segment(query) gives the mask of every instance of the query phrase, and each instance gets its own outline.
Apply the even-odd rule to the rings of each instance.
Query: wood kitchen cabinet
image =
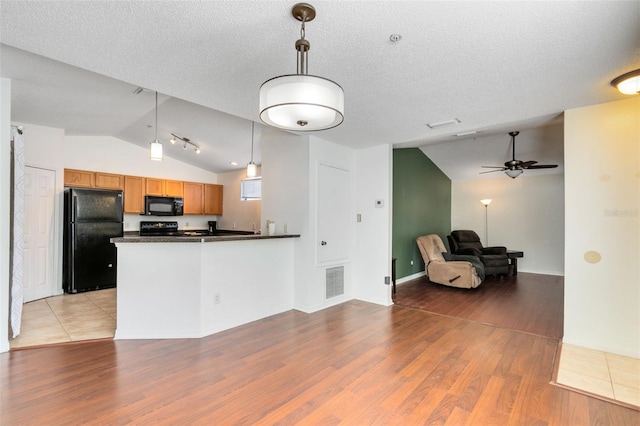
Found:
[[[184,214],[203,215],[222,215],[223,203],[223,185],[179,181],[148,177],[122,175],[103,172],[88,171],[72,169],[64,169],[64,186],[123,190],[124,200],[123,209],[125,213],[134,214],[144,213],[145,205],[145,195],[183,197],[184,205],[183,209]]]
[[[144,213],[145,178],[136,176],[124,176],[124,213],[136,213],[140,214]]]
[[[184,182],[184,214],[204,214],[204,184],[200,183],[188,182]]]
[[[204,184],[204,214],[211,215],[222,215],[223,209],[223,186],[214,184]]]
[[[64,186],[73,187],[87,187],[91,188],[95,186],[95,173],[90,171],[77,170],[71,169],[64,169]]]
[[[146,178],[145,189],[146,195],[169,196],[182,197],[184,196],[184,186],[182,181],[169,180],[154,178]]]
[[[169,180],[165,180],[165,195],[169,196],[182,197],[184,196],[184,182],[180,181]]]
[[[95,172],[95,188],[115,189],[124,190],[124,175],[113,174],[101,172]]]

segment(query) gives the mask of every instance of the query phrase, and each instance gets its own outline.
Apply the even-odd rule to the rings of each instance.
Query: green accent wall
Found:
[[[392,257],[396,258],[396,278],[401,278],[424,271],[424,263],[416,243],[416,238],[421,235],[438,234],[442,239],[444,243],[448,248],[446,237],[451,231],[451,181],[419,148],[393,149],[393,206]]]

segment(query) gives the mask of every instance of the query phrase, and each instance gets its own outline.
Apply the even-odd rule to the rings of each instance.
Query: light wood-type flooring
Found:
[[[201,339],[104,341],[65,344],[0,354],[1,424],[140,424],[347,425],[392,424],[509,425],[543,424],[562,425],[640,425],[640,412],[549,384],[559,340],[464,319],[395,306],[386,307],[353,300],[312,314],[290,311]]]

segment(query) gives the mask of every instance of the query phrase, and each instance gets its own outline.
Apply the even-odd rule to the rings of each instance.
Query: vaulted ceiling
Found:
[[[309,73],[336,80],[345,90],[345,122],[316,136],[357,149],[383,144],[399,147],[421,147],[447,175],[454,179],[481,177],[482,165],[499,165],[510,159],[509,130],[522,130],[517,147],[518,159],[562,163],[562,111],[624,98],[608,84],[614,77],[640,66],[640,1],[473,2],[418,1],[314,1],[318,16],[306,26],[306,38],[311,42]],[[111,135],[145,147],[153,138],[153,91],[160,92],[159,125],[161,140],[166,141],[170,132],[185,136],[203,147],[200,157],[177,147],[165,147],[166,154],[215,172],[230,170],[229,161],[238,161],[241,167],[249,161],[251,121],[258,121],[258,93],[261,83],[274,76],[295,73],[295,43],[301,29],[289,12],[295,2],[275,1],[1,1],[0,6],[0,75],[12,79],[12,120],[63,128],[70,134]],[[458,118],[459,124],[432,129],[427,124]],[[256,133],[258,142],[262,132],[279,132],[260,124]],[[402,36],[399,42],[390,41],[392,33]],[[138,86],[147,89],[137,96],[133,92]],[[473,136],[454,136],[474,130]]]

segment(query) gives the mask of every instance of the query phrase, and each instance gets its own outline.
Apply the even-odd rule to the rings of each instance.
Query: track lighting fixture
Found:
[[[196,154],[200,154],[201,151],[199,146],[190,141],[190,139],[186,137],[182,137],[177,135],[173,133],[171,133],[172,138],[168,141],[173,145],[179,140],[183,142],[183,149],[187,150],[188,146],[192,146],[193,147]]]

